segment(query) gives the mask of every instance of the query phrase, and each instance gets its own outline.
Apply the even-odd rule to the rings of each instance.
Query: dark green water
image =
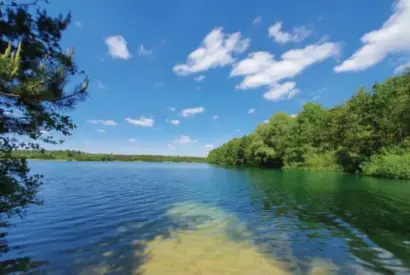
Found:
[[[29,263],[37,265],[31,272],[35,274],[264,274],[346,274],[410,274],[410,182],[378,179],[333,173],[265,170],[256,169],[232,170],[209,166],[205,164],[104,163],[36,161],[32,163],[34,171],[44,173],[46,181],[39,194],[45,205],[30,208],[24,220],[14,219],[15,227],[7,229],[10,252],[1,256],[0,261],[11,263],[20,258],[20,270]]]

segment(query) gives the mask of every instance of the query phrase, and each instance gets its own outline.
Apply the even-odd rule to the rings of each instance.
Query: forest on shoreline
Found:
[[[183,156],[174,156],[152,155],[135,155],[113,154],[103,154],[87,153],[79,151],[71,150],[18,150],[12,153],[17,157],[23,157],[27,159],[52,160],[82,161],[134,161],[157,162],[206,162],[206,159],[201,157]]]
[[[351,98],[340,105],[328,109],[318,104],[307,102],[296,116],[291,116],[282,112],[274,114],[267,123],[260,124],[253,133],[242,137],[233,139],[208,153],[207,161],[214,164],[238,166],[247,166],[277,168],[292,168],[325,171],[337,171],[362,174],[381,177],[410,179],[410,69],[406,73],[388,78],[382,83],[373,85],[370,91],[360,88]]]

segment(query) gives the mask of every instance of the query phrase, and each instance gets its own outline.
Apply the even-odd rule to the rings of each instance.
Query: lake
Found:
[[[8,229],[7,238],[11,252],[1,256],[1,261],[19,259],[17,268],[31,265],[33,274],[216,274],[410,274],[410,182],[378,179],[337,173],[263,170],[259,169],[226,169],[205,164],[121,162],[69,162],[31,161],[32,171],[43,173],[45,177],[39,195],[44,201],[44,205],[29,207],[26,218],[12,220],[15,226]]]

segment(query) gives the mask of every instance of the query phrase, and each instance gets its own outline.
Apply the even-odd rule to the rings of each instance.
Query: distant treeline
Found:
[[[410,72],[389,78],[383,83],[374,85],[370,92],[362,88],[344,104],[328,109],[311,102],[305,104],[300,112],[295,116],[290,116],[285,113],[277,113],[266,123],[260,124],[253,133],[241,138],[236,138],[211,151],[207,158],[208,162],[217,164],[247,166],[259,166],[277,168],[296,168],[316,170],[341,171],[385,177],[410,179]]]
[[[110,154],[99,154],[87,153],[79,151],[67,150],[52,150],[48,151],[36,150],[18,150],[12,153],[14,156],[23,157],[30,159],[55,160],[82,161],[135,161],[158,162],[206,162],[205,158],[198,157],[182,156],[173,156],[151,155],[132,155]]]

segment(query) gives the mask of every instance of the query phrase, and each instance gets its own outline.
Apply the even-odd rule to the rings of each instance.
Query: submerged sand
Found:
[[[173,274],[185,275],[192,274],[235,274],[239,275],[260,274],[291,274],[284,269],[281,263],[263,254],[249,239],[250,234],[235,218],[218,209],[205,206],[198,204],[184,203],[176,205],[168,211],[168,215],[172,218],[188,224],[190,229],[171,232],[170,237],[158,237],[146,243],[144,252],[145,262],[138,268],[137,273],[146,275]],[[232,239],[234,234],[236,238]]]
[[[252,235],[236,217],[218,208],[192,202],[177,203],[167,211],[168,218],[181,226],[176,229],[172,230],[165,236],[158,236],[150,240],[132,242],[132,246],[143,248],[135,251],[135,265],[134,274],[147,275],[259,275],[303,274],[297,267],[290,270],[288,265],[274,258],[272,254],[261,250],[260,246],[254,244]],[[311,268],[307,273],[317,275],[334,274],[338,267],[321,259],[314,259],[310,264]],[[118,269],[102,264],[98,266],[90,266],[82,274],[121,274]],[[110,251],[103,253],[104,258],[117,257]]]

